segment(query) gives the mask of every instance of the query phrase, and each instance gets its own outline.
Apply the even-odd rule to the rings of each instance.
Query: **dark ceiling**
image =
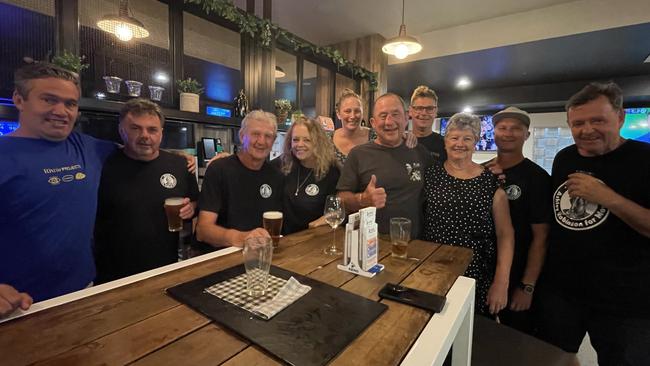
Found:
[[[615,80],[623,87],[627,101],[637,104],[650,104],[650,63],[642,63],[650,53],[650,23],[635,25],[555,38],[412,62],[388,66],[388,89],[408,99],[413,89],[422,84],[432,87],[439,94],[441,115],[455,113],[467,104],[478,110],[488,111],[501,108],[505,105],[515,104],[535,110],[559,110],[566,99],[588,82],[594,80]],[[454,87],[459,76],[468,76],[472,82],[472,88],[460,92]]]

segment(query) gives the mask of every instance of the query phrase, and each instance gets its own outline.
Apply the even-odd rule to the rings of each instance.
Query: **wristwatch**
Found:
[[[524,292],[530,295],[532,295],[534,291],[535,287],[535,286],[531,284],[527,284],[522,282],[519,283],[519,288]]]

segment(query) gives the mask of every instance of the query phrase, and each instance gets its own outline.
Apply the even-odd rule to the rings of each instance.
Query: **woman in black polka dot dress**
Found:
[[[425,211],[424,240],[450,245],[466,247],[473,250],[473,259],[464,275],[476,279],[476,312],[484,314],[495,314],[507,304],[508,281],[514,248],[514,233],[510,220],[508,202],[505,193],[498,185],[497,179],[487,170],[472,161],[472,157],[480,132],[480,121],[477,117],[459,112],[450,119],[445,136],[445,146],[448,156],[447,162],[430,167],[425,174]]]

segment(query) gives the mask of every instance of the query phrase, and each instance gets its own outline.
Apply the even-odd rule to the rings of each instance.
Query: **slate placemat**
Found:
[[[244,266],[240,265],[167,289],[171,296],[252,342],[283,361],[291,365],[325,365],[357,337],[378,317],[387,309],[386,305],[379,303],[326,284],[274,266],[271,267],[270,274],[288,280],[292,275],[301,283],[312,287],[311,291],[269,320],[263,320],[236,306],[204,291],[208,287],[244,273]]]

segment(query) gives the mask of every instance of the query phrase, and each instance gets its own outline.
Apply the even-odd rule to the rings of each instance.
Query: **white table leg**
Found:
[[[471,365],[471,353],[474,309],[475,283],[473,279],[460,276],[447,294],[447,302],[442,312],[433,315],[414,344],[405,357],[401,364],[403,366],[442,365],[453,343],[453,365]]]

